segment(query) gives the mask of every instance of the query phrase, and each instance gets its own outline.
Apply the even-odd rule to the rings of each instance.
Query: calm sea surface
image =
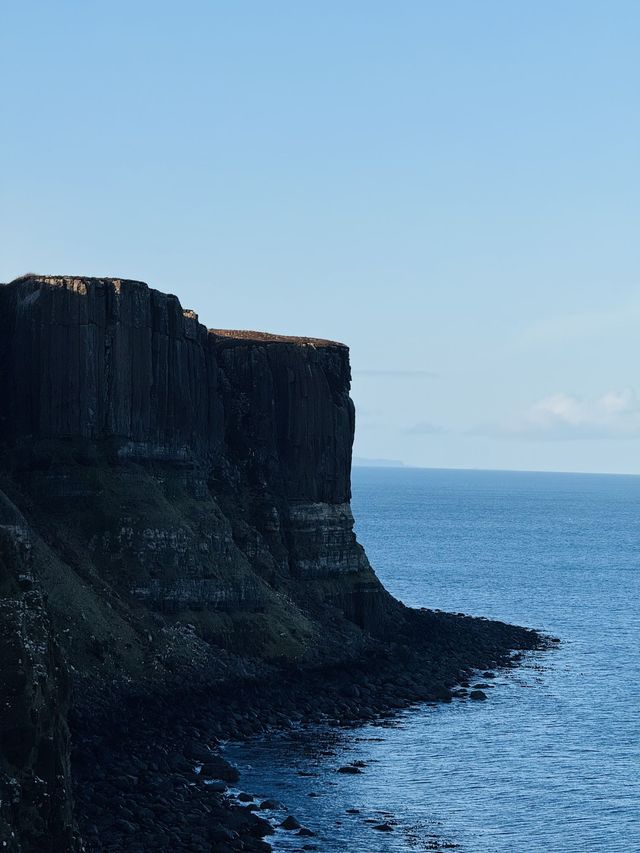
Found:
[[[353,503],[358,535],[384,584],[407,604],[483,615],[541,629],[562,638],[559,649],[530,655],[523,666],[494,680],[488,703],[462,701],[405,712],[392,727],[368,726],[353,730],[313,730],[229,748],[230,757],[241,765],[243,789],[276,798],[318,837],[306,838],[279,830],[274,839],[276,850],[302,850],[305,843],[324,853],[366,853],[456,849],[463,853],[640,853],[640,477],[405,469],[354,469]],[[359,759],[369,764],[360,776],[336,774],[338,765]],[[372,826],[391,820],[394,832],[380,833]]]

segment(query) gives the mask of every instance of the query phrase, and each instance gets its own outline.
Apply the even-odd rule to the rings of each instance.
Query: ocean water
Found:
[[[279,830],[273,840],[276,851],[316,849],[325,853],[373,853],[456,849],[463,853],[632,853],[640,852],[640,477],[502,472],[371,468],[354,470],[353,503],[358,535],[381,579],[404,603],[492,617],[537,628],[562,638],[557,650],[529,654],[522,666],[495,679],[487,703],[464,701],[406,711],[388,725],[335,730],[317,729],[255,741],[248,747],[234,746],[228,750],[243,772],[242,789],[281,800],[285,810],[272,816],[293,814],[317,835],[307,838]],[[341,764],[358,759],[368,762],[361,776],[344,776],[335,772]],[[382,833],[372,827],[388,820],[394,830]]]

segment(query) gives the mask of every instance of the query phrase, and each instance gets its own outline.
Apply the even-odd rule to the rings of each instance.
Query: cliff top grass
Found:
[[[209,333],[213,335],[238,341],[266,343],[287,343],[297,345],[332,346],[345,347],[345,344],[331,340],[311,337],[299,336],[292,336],[249,330],[208,329]]]
[[[87,285],[111,285],[116,293],[120,293],[123,288],[141,288],[145,290],[159,292],[143,281],[113,277],[99,277],[68,275],[44,275],[28,272],[5,284],[0,283],[0,287],[9,287],[18,286],[22,283],[33,282],[50,286],[67,288],[80,293],[86,292]],[[332,340],[306,336],[291,336],[251,330],[235,330],[212,328],[207,330],[211,335],[237,342],[272,343],[283,343],[301,346],[334,347],[346,348],[345,344]],[[162,294],[168,298],[176,301],[185,318],[199,322],[198,314],[190,309],[182,309],[178,298],[172,294]]]

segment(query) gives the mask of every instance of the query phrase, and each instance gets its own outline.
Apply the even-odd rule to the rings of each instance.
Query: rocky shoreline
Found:
[[[137,695],[128,698],[104,697],[98,711],[97,696],[78,704],[71,722],[74,745],[73,760],[77,817],[87,853],[143,852],[168,850],[195,853],[230,853],[234,851],[268,851],[273,825],[265,816],[270,814],[273,802],[257,803],[231,796],[227,787],[239,782],[239,775],[220,753],[221,741],[244,740],[281,729],[311,725],[356,726],[393,715],[418,703],[487,698],[484,690],[473,689],[475,681],[493,678],[494,669],[517,666],[524,650],[545,648],[550,641],[536,632],[493,621],[431,611],[412,611],[414,626],[422,628],[412,638],[400,636],[394,645],[372,650],[368,657],[348,666],[310,670],[282,666],[277,678],[236,680],[210,692]],[[301,827],[293,815],[288,830],[300,836],[300,849],[316,850],[312,828]]]

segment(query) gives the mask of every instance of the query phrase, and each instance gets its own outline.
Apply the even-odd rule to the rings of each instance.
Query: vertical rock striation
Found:
[[[1,706],[0,821],[9,850],[73,851],[78,846],[72,823],[66,714],[69,694],[65,653],[78,677],[97,683],[172,680],[181,671],[187,679],[230,669],[228,654],[260,659],[315,660],[333,644],[333,653],[349,654],[349,643],[361,643],[355,626],[339,628],[336,615],[374,628],[375,605],[386,598],[354,536],[350,505],[350,470],[354,420],[347,347],[329,341],[207,329],[171,295],[161,294],[141,282],[113,279],[26,276],[0,288],[0,487],[10,490],[11,501],[0,491],[0,678]],[[334,636],[322,635],[326,617],[335,622]]]
[[[226,505],[228,518],[217,517],[221,540],[229,540],[229,528],[249,563],[258,563],[268,578],[275,572],[295,578],[311,578],[371,571],[363,551],[355,539],[350,508],[350,468],[355,419],[351,398],[348,348],[334,342],[247,332],[207,331],[192,311],[183,311],[176,297],[162,294],[134,281],[61,277],[27,277],[0,288],[2,371],[0,375],[0,441],[18,451],[41,454],[48,440],[83,441],[87,454],[108,453],[121,460],[174,462],[196,466],[213,502]],[[187,529],[146,529],[142,536],[123,517],[118,539],[124,551],[135,552],[143,565],[145,542],[152,557],[190,551],[211,550],[212,543],[201,547]],[[41,487],[53,497],[80,496],[85,488],[61,471],[50,471]],[[229,597],[205,585],[201,603],[206,606]],[[162,583],[137,584],[151,600]],[[107,545],[113,552],[114,538],[107,528]]]
[[[0,437],[7,439],[77,437],[89,439],[117,438],[121,454],[179,458],[184,454],[212,451],[221,432],[221,413],[216,392],[217,370],[207,343],[207,333],[192,313],[183,311],[176,297],[156,292],[140,282],[100,279],[28,277],[0,288],[0,332],[3,347],[2,408],[0,415]]]
[[[353,518],[349,509],[351,453],[355,424],[354,406],[349,396],[350,371],[347,347],[335,343],[310,339],[292,339],[255,333],[216,332],[211,332],[220,368],[224,414],[226,458],[248,487],[245,499],[253,509],[254,527],[272,542],[276,553],[282,552],[289,572],[296,577],[312,577],[368,570],[367,558],[353,536]]]

